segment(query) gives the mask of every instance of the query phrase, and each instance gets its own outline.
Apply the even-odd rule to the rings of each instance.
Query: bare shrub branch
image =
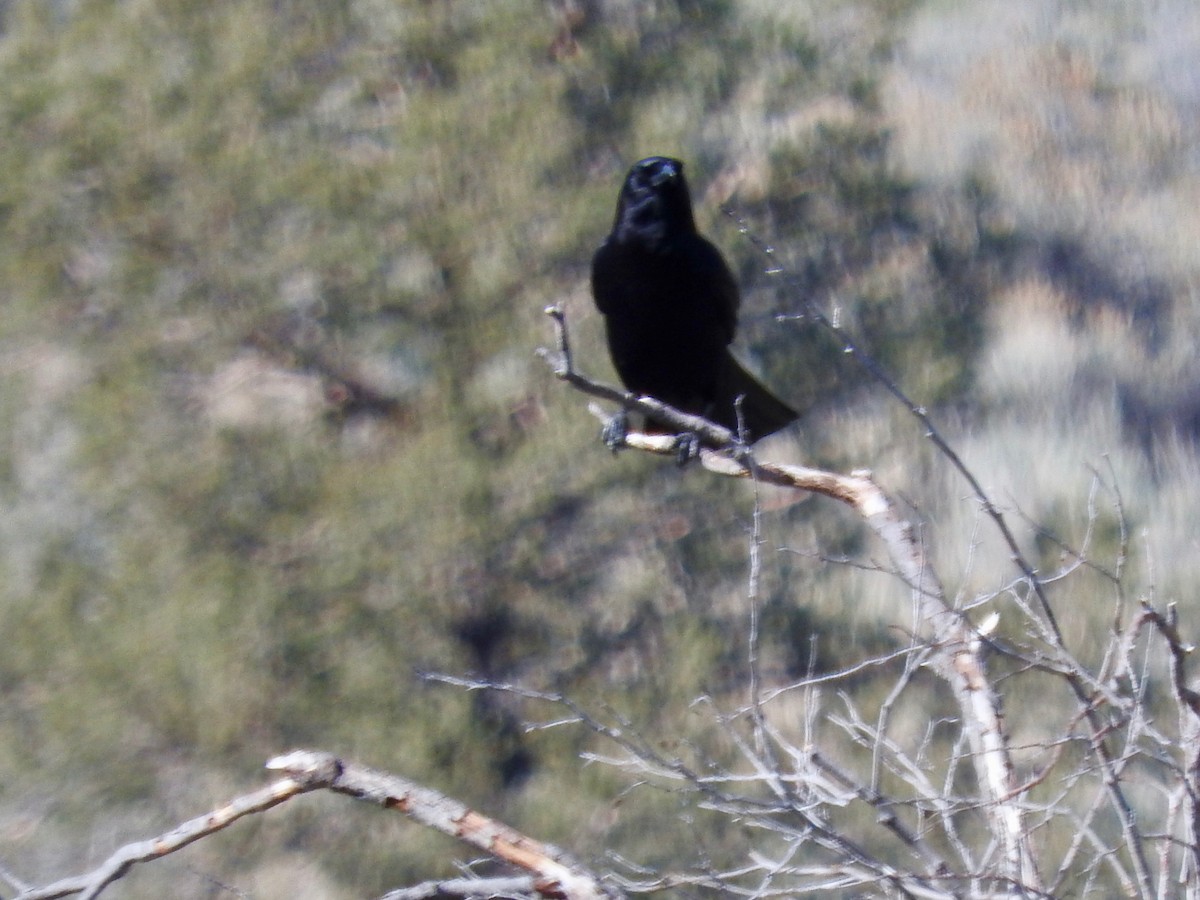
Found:
[[[838,341],[844,353],[855,358],[874,379],[898,400],[919,423],[926,437],[966,482],[983,512],[991,519],[1010,553],[1011,560],[1021,572],[1023,582],[1037,600],[1040,615],[1036,617],[1050,645],[1068,656],[1062,631],[1038,571],[1024,554],[1002,510],[990,497],[974,474],[935,425],[924,406],[912,400],[873,357],[844,329],[834,321],[811,299],[801,299],[803,313],[800,317],[817,322]],[[1152,895],[1151,878],[1135,813],[1122,788],[1118,770],[1119,762],[1112,754],[1104,739],[1105,726],[1095,709],[1082,667],[1067,667],[1063,674],[1090,726],[1095,754],[1104,772],[1104,782],[1121,825],[1126,845],[1131,855],[1141,897]],[[777,265],[775,249],[753,232],[745,221],[729,207],[722,210],[735,223],[739,230],[769,261],[768,275],[787,277],[786,270]],[[805,298],[804,290],[796,290],[793,296]]]
[[[155,838],[128,844],[120,848],[92,872],[58,881],[44,887],[25,887],[17,896],[17,900],[52,900],[77,894],[86,900],[97,897],[106,888],[129,872],[133,866],[158,859],[173,853],[200,839],[222,830],[243,817],[268,810],[309,789],[294,779],[284,778],[270,786],[240,797],[204,815],[194,818]]]
[[[587,900],[618,896],[559,848],[535,840],[436,791],[391,774],[344,762],[329,754],[312,751],[296,751],[269,761],[268,768],[283,771],[306,790],[322,788],[403,812],[417,822],[463,841],[534,875],[535,893],[545,896]]]
[[[988,680],[982,654],[984,640],[971,623],[949,605],[914,528],[866,470],[847,475],[799,466],[770,463],[754,459],[750,451],[737,446],[734,436],[725,430],[647,397],[638,397],[586,378],[574,367],[563,311],[555,306],[547,310],[556,327],[557,352],[541,351],[541,355],[552,363],[556,375],[584,393],[619,403],[678,429],[701,434],[714,448],[701,450],[701,462],[709,472],[818,493],[850,506],[882,541],[898,574],[910,587],[919,612],[920,636],[929,652],[928,664],[953,689],[971,747],[971,761],[987,798],[994,834],[1002,841],[1006,878],[1035,892],[1040,879],[1027,838],[998,701]],[[662,454],[675,453],[674,436],[629,434],[625,441],[629,447]],[[735,446],[738,453],[721,452]]]
[[[227,827],[247,815],[264,812],[300,794],[323,789],[404,813],[418,823],[456,838],[530,874],[528,878],[504,879],[496,886],[490,880],[456,879],[446,882],[434,882],[388,894],[392,899],[440,896],[477,896],[496,887],[509,895],[580,900],[609,900],[622,896],[618,890],[607,886],[558,848],[539,842],[438,792],[395,775],[350,763],[322,751],[297,750],[268,761],[267,768],[285,775],[270,786],[235,799],[160,836],[121,847],[93,872],[38,888],[24,888],[15,900],[51,900],[78,894],[83,898],[94,898],[136,864],[159,859]]]

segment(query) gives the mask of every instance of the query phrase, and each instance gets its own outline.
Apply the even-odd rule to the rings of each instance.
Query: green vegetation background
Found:
[[[1083,539],[1093,466],[1120,487],[1137,541],[1131,564],[1194,620],[1200,567],[1196,553],[1200,198],[1200,16],[1187,1],[1058,2],[489,0],[10,0],[0,11],[0,861],[32,883],[71,873],[262,781],[262,762],[295,745],[328,749],[427,783],[592,860],[609,848],[645,865],[733,852],[746,838],[663,795],[618,802],[625,780],[577,759],[588,738],[567,728],[524,733],[528,709],[418,680],[417,670],[468,673],[605,700],[665,743],[712,728],[689,704],[702,693],[733,704],[744,695],[747,545],[753,492],[664,462],[604,452],[584,399],[554,382],[532,351],[551,339],[542,308],[564,302],[584,369],[611,378],[585,282],[591,251],[606,231],[624,168],[651,152],[687,160],[703,228],[727,253],[745,285],[742,348],[780,392],[809,411],[797,431],[763,448],[773,458],[870,469],[930,520],[943,577],[963,597],[997,590],[1012,573],[908,418],[811,325],[781,320],[811,295],[837,315],[941,423],[995,496],[1069,540]],[[410,826],[330,798],[309,798],[132,876],[122,896],[212,897],[224,883],[258,896],[361,896],[450,871],[459,848]],[[908,612],[903,592],[884,575],[821,561],[874,556],[852,521],[828,503],[767,494],[764,670],[776,682],[821,667],[894,646]],[[1068,637],[1086,649],[1104,642],[1110,608],[1073,583],[1058,587]],[[773,245],[793,279],[766,276],[761,255],[718,210],[726,201]],[[1117,523],[1101,512],[1093,552],[1112,555]],[[1030,541],[1030,552],[1052,565],[1057,549]]]

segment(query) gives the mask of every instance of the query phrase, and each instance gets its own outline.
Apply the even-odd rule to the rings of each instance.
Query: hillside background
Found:
[[[710,728],[691,701],[744,698],[748,537],[755,492],[657,459],[605,452],[583,397],[558,384],[533,352],[552,338],[543,307],[564,304],[584,371],[613,378],[586,285],[590,254],[609,226],[627,165],[652,153],[686,159],[702,229],[726,252],[745,289],[739,351],[806,416],[800,426],[761,447],[769,459],[868,469],[926,519],[951,595],[985,597],[1016,573],[912,419],[817,327],[795,317],[809,298],[840,320],[935,419],[996,499],[1058,536],[1112,556],[1120,530],[1110,507],[1089,517],[1096,473],[1122,496],[1137,582],[1180,604],[1187,635],[1197,634],[1200,392],[1200,13],[1192,0],[948,2],[889,0],[577,0],[7,0],[0,15],[0,862],[30,883],[82,871],[124,842],[154,834],[264,780],[263,761],[294,746],[316,746],[424,782],[592,861],[609,849],[646,866],[674,861],[703,845],[715,860],[750,838],[685,816],[671,796],[623,799],[624,777],[578,760],[590,739],[568,728],[525,732],[529,712],[495,697],[421,682],[419,671],[471,674],[605,701],[664,742]],[[115,891],[126,897],[360,897],[452,871],[460,848],[389,816],[313,796],[134,874]],[[777,684],[902,642],[908,599],[886,574],[829,561],[877,556],[849,515],[826,501],[764,491],[764,678]],[[1066,637],[1085,648],[1105,641],[1112,609],[1069,581],[1054,587]],[[720,211],[725,203],[772,246],[790,278],[766,274],[763,256]],[[1052,564],[1058,547],[1030,539],[1029,553]]]

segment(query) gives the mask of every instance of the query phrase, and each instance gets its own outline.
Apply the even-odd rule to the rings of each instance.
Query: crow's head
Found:
[[[616,241],[622,244],[637,244],[654,251],[667,249],[675,238],[695,231],[690,195],[683,173],[683,162],[665,157],[650,157],[637,162],[629,171],[619,197],[613,231]]]

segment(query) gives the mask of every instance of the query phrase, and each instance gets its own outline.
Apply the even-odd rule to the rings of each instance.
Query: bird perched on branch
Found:
[[[681,161],[664,157],[649,157],[632,166],[620,191],[613,229],[593,257],[591,279],[594,302],[605,318],[608,347],[616,370],[628,391],[651,396],[682,411],[702,416],[737,433],[739,424],[734,402],[741,396],[741,419],[750,442],[766,436],[797,420],[799,414],[768,390],[736,361],[728,348],[735,335],[740,297],[734,278],[718,249],[697,232]],[[614,428],[606,429],[606,439],[615,446],[623,436],[624,420],[618,417]]]

